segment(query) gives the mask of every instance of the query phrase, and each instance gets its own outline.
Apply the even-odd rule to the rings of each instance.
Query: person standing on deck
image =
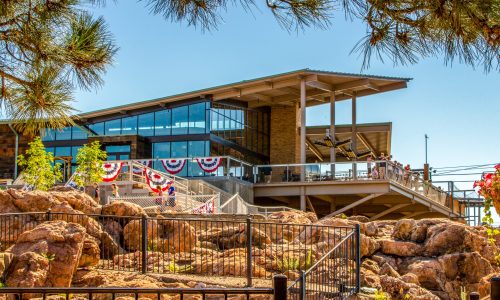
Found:
[[[380,155],[380,160],[378,174],[380,179],[385,179],[386,163],[387,165],[386,158],[384,155],[384,153],[382,153],[381,157]]]
[[[173,207],[176,205],[175,200],[176,202],[175,193],[175,187],[171,184],[168,189],[168,191],[169,205]]]
[[[370,178],[371,178],[372,172],[372,156],[370,155],[368,155],[367,160],[367,177]]]

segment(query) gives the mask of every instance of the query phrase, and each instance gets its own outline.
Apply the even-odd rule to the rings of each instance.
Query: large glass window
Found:
[[[86,131],[82,130],[80,127],[76,126],[72,128],[72,139],[74,140],[83,139],[87,139],[88,135]]]
[[[41,136],[42,141],[54,141],[55,139],[56,132],[52,129],[46,129],[42,131]]]
[[[188,106],[180,106],[182,107],[177,107],[173,109],[172,110],[172,135],[178,135],[187,134],[188,132]]]
[[[107,121],[105,123],[105,134],[108,135],[120,135],[121,131],[121,119],[115,119],[117,120],[113,120]]]
[[[76,163],[76,157],[79,149],[83,147],[81,146],[74,146],[73,148],[72,146],[71,153],[72,159],[72,163]]]
[[[138,134],[144,136],[153,136],[154,134],[154,113],[149,113],[145,114],[142,114],[138,116]]]
[[[59,157],[66,156],[71,156],[71,147],[55,147],[55,153],[54,155]]]
[[[170,135],[171,133],[171,110],[161,110],[163,111],[159,111],[155,112],[155,117],[154,115],[155,121],[155,135],[157,136]]]
[[[174,158],[179,158],[186,157],[188,156],[187,145],[187,141],[182,141],[178,142],[172,142],[171,145],[171,157]],[[177,174],[179,176],[187,176],[187,167],[184,167],[182,171]]]
[[[131,148],[130,145],[108,145],[110,146],[106,146],[106,152],[111,153],[130,153]]]
[[[89,126],[90,129],[98,135],[104,135],[104,123],[102,122],[94,124],[93,124]]]
[[[157,159],[162,159],[169,158],[171,157],[170,152],[170,142],[162,142],[160,143],[154,143],[153,146],[153,154],[152,156],[154,160],[153,168],[154,168],[161,171],[166,172],[166,171],[163,166],[163,164]]]
[[[188,144],[189,153],[188,157],[202,157],[207,156],[205,152],[206,146],[207,141],[189,141]],[[190,161],[188,164],[188,176],[204,176],[205,172],[201,169],[196,161]]]
[[[203,102],[204,103],[200,103],[194,104],[189,106],[189,134],[202,134],[206,132],[205,127],[206,127],[205,118],[206,109],[205,107],[205,103]]]
[[[122,121],[122,127],[121,134],[137,134],[137,116],[133,116],[131,117],[123,118]]]
[[[61,129],[56,132],[56,140],[71,140],[71,127],[66,127],[62,129]]]

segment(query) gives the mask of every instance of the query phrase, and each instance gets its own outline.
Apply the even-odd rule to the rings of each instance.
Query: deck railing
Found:
[[[455,212],[460,212],[458,204],[451,201],[451,197],[445,191],[428,181],[423,180],[418,173],[406,171],[404,169],[389,161],[373,161],[372,163],[362,162],[311,163],[301,164],[258,165],[254,167],[254,182],[259,184],[268,183],[307,182],[348,181],[370,181],[389,180],[402,186],[416,193],[426,197],[436,203],[450,208]]]

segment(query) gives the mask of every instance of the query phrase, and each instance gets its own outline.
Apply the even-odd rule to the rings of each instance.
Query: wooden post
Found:
[[[356,94],[357,93],[353,92],[352,99],[352,119],[351,140],[351,148],[355,156],[356,155],[357,155],[357,127],[356,122],[357,124],[357,117]],[[357,163],[356,165],[357,158],[355,157],[352,166],[352,170],[353,172],[352,177],[355,181],[357,178]]]
[[[333,144],[333,147],[330,148],[330,162],[332,163],[331,168],[331,172],[332,180],[336,179],[335,178],[335,170],[336,154],[335,141],[336,143],[335,132],[335,91],[331,91],[330,94],[330,127],[329,129]]]
[[[303,77],[300,82],[300,164],[306,164],[306,82]],[[300,209],[304,211],[306,210],[305,194],[303,193],[303,189],[301,189],[300,202]],[[300,174],[301,182],[305,182],[305,166],[301,166],[300,170]]]

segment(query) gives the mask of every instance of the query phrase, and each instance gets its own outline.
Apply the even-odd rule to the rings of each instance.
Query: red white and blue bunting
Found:
[[[150,168],[151,166],[152,161],[148,159],[144,159],[146,160],[135,160],[134,162]],[[133,168],[134,175],[135,174],[142,174],[144,171],[144,169],[145,168],[134,165]]]
[[[198,164],[203,171],[210,173],[215,172],[221,164],[222,162],[222,157],[206,157],[204,158],[196,158]]]
[[[110,182],[115,180],[118,176],[120,172],[122,167],[122,163],[120,162],[117,162],[113,163],[104,163],[102,167],[105,173],[104,172],[103,181],[106,182]]]
[[[192,213],[197,214],[213,214],[215,211],[215,204],[213,199],[211,199],[204,204],[200,206],[197,208],[193,209]]]
[[[178,173],[181,172],[185,165],[186,161],[186,159],[162,159],[161,161],[163,166],[169,173],[173,175]]]
[[[157,173],[152,170],[148,169],[147,171],[146,169],[146,180],[148,185],[153,192],[157,193],[159,192],[158,185],[164,193],[172,184],[172,181],[165,177]]]

